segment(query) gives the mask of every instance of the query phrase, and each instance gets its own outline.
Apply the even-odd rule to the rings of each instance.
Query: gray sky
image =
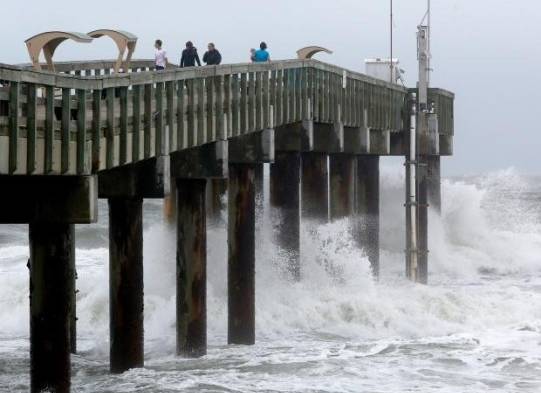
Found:
[[[86,3],[70,0],[27,1],[2,3],[0,62],[13,63],[28,61],[24,40],[36,33],[49,30],[64,30],[85,32],[99,28],[117,28],[132,32],[139,37],[135,58],[153,57],[152,45],[155,38],[161,38],[171,60],[176,61],[185,41],[192,40],[202,51],[210,40],[215,42],[227,62],[247,61],[249,48],[267,40],[273,59],[294,58],[296,49],[311,44],[322,45],[335,51],[333,56],[321,56],[320,60],[364,72],[364,58],[387,56],[389,47],[388,0],[261,0],[195,1],[163,0],[154,2],[134,0],[129,1],[95,0]],[[455,127],[455,156],[444,160],[444,173],[450,175],[471,174],[513,167],[524,173],[541,173],[541,134],[537,123],[541,107],[541,73],[539,58],[541,46],[541,3],[537,0],[432,0],[433,16],[433,85],[456,92]],[[409,85],[414,85],[416,78],[416,27],[424,13],[426,0],[395,0],[395,55],[400,58]],[[67,43],[59,47],[56,56],[57,60],[111,58],[116,55],[112,42],[103,39],[88,45]]]

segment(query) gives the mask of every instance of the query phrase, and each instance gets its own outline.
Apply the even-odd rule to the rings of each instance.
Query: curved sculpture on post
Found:
[[[54,65],[52,60],[56,48],[64,41],[70,39],[77,42],[88,43],[92,41],[92,37],[82,33],[74,32],[52,31],[38,34],[30,38],[25,41],[34,69],[41,70],[41,65],[39,59],[40,54],[42,50],[49,70],[54,72]]]
[[[310,46],[299,49],[297,52],[298,59],[304,60],[305,59],[310,59],[316,54],[320,52],[324,52],[330,54],[334,53],[333,52],[325,48],[317,46]]]
[[[119,53],[114,69],[116,73],[120,72],[121,67],[124,72],[129,68],[129,64],[136,46],[137,40],[136,36],[128,32],[118,30],[104,29],[96,30],[88,33],[89,36],[93,38],[99,38],[103,36],[108,36],[116,43]],[[125,60],[123,60],[126,49],[127,51],[127,55]]]

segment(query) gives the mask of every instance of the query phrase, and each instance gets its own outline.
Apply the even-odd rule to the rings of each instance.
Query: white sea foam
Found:
[[[402,278],[404,269],[403,194],[401,169],[382,167],[381,258],[382,276],[379,282],[371,278],[368,259],[351,238],[347,220],[302,230],[302,281],[298,284],[288,279],[285,267],[289,262],[287,256],[277,253],[273,242],[272,213],[267,210],[258,220],[256,280],[256,313],[257,345],[253,347],[226,347],[227,309],[226,287],[227,263],[226,234],[223,228],[210,228],[208,239],[208,295],[209,355],[202,360],[184,360],[175,358],[175,233],[157,218],[145,216],[152,223],[145,232],[145,333],[148,368],[113,377],[107,374],[108,336],[108,253],[106,247],[77,250],[78,276],[78,327],[83,354],[75,358],[74,383],[84,391],[134,391],[138,388],[148,391],[349,391],[397,392],[410,391],[480,392],[489,390],[507,392],[541,390],[541,380],[535,372],[541,365],[538,343],[541,333],[541,231],[535,206],[522,199],[523,194],[531,192],[532,184],[511,170],[488,175],[481,179],[444,180],[443,185],[443,209],[441,219],[430,213],[430,286],[414,285]],[[28,250],[26,246],[6,245],[0,249],[0,351],[20,363],[28,355],[24,338],[28,335]],[[22,392],[27,382],[26,369],[14,370],[0,363],[6,371],[0,381],[19,381]]]

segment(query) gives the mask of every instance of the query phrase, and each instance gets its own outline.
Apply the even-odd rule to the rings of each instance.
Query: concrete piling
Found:
[[[289,268],[292,279],[299,281],[301,276],[300,267],[300,194],[300,166],[301,164],[300,153],[296,152],[276,152],[275,162],[271,164],[270,171],[270,193],[271,205],[278,210],[280,216],[277,225],[277,241],[280,247],[288,253],[290,263]]]
[[[70,355],[70,291],[72,287],[70,276],[70,263],[74,241],[72,224],[44,222],[32,222],[29,227],[30,251],[30,340],[31,392],[52,391],[56,393],[65,393],[70,391],[70,378],[71,374]]]
[[[206,354],[207,339],[206,324],[206,221],[205,199],[206,179],[177,179],[177,354],[186,357],[198,357]]]
[[[326,154],[312,152],[302,153],[302,217],[312,221],[318,224],[324,224],[328,222],[329,218],[329,182],[328,159]]]
[[[114,373],[121,373],[132,368],[142,367],[144,363],[144,316],[143,309],[144,305],[143,280],[143,229],[142,224],[143,198],[122,198],[109,198],[109,244],[110,316],[110,370]]]
[[[355,216],[354,237],[357,241],[360,247],[364,249],[368,256],[374,276],[378,277],[379,271],[379,211],[380,207],[379,200],[379,156],[360,155],[356,157],[355,196]]]
[[[254,182],[255,176],[255,170],[254,165],[242,164],[229,164],[228,227],[228,343],[251,345],[255,343],[255,186]]]
[[[337,220],[350,217],[353,212],[354,202],[354,165],[355,161],[354,156],[345,154],[330,154],[329,159],[330,191],[330,217],[331,221]]]

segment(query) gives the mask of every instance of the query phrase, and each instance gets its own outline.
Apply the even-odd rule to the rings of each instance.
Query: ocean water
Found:
[[[442,186],[443,210],[441,218],[430,215],[430,285],[415,285],[404,279],[403,167],[383,166],[381,173],[381,279],[374,282],[363,250],[357,249],[349,237],[347,220],[315,228],[302,226],[302,283],[291,283],[284,274],[288,261],[273,244],[272,214],[268,209],[259,215],[256,272],[256,346],[227,346],[226,235],[223,224],[209,229],[208,307],[209,355],[199,359],[184,359],[175,357],[175,233],[163,223],[159,201],[145,202],[145,367],[114,376],[108,373],[108,294],[107,207],[101,203],[99,224],[77,227],[78,355],[72,357],[72,392],[463,392],[541,392],[541,178],[521,176],[511,169],[476,177],[445,179]],[[2,225],[0,229],[0,392],[27,392],[29,383],[27,227]]]

